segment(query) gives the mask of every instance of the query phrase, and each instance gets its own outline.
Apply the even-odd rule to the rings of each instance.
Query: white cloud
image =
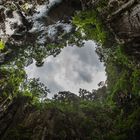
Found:
[[[40,67],[36,67],[35,62],[26,68],[25,69],[29,78],[40,78],[41,82],[42,82],[53,92],[51,93],[55,93],[61,90],[72,91],[70,92],[78,93],[80,87],[89,90],[96,89],[98,88],[97,84],[101,81],[105,81],[106,77],[104,68],[103,63],[100,62],[96,53],[95,54],[95,50],[96,44],[92,41],[88,41],[86,42],[85,43],[85,47],[80,48],[76,47],[71,47],[71,46],[64,48],[60,54],[56,57],[51,56],[47,58],[44,64],[44,66]]]

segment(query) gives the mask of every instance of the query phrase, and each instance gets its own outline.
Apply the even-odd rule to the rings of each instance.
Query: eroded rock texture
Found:
[[[115,34],[116,34],[117,38],[120,42],[127,43],[133,42],[133,44],[137,42],[139,44],[140,44],[139,39],[140,41],[140,3],[135,0],[132,0],[124,3],[119,7],[117,7],[116,11],[113,12],[109,18],[110,18],[110,21],[109,21],[111,28]]]

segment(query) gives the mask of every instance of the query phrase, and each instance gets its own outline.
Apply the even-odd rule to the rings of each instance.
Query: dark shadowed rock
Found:
[[[109,19],[110,26],[113,31],[117,37],[118,41],[124,43],[132,42],[134,40],[139,40],[140,36],[140,5],[139,1],[138,3],[134,0],[132,0],[124,3],[119,7],[109,16],[110,20]]]

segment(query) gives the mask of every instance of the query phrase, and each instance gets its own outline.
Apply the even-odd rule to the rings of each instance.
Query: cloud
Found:
[[[61,53],[56,57],[51,56],[47,58],[46,59],[44,64],[43,67],[36,67],[35,62],[29,66],[25,69],[27,74],[29,78],[40,78],[41,82],[42,82],[53,92],[51,93],[56,93],[59,91],[65,90],[67,91],[78,92],[79,88],[84,88],[88,90],[91,90],[98,87],[97,84],[101,81],[107,80],[106,79],[106,77],[104,68],[103,64],[99,61],[97,54],[96,55],[95,50],[96,44],[92,41],[89,41],[85,42],[85,47],[80,48],[72,46],[67,47],[63,49]]]

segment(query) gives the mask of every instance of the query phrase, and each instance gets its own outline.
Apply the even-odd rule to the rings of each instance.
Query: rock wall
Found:
[[[122,43],[132,43],[132,41],[135,45],[136,41],[139,45],[140,44],[140,40],[139,42],[140,36],[140,2],[138,2],[135,0],[131,0],[129,1],[124,3],[114,11],[113,11],[111,15],[108,16],[108,21],[111,28],[114,33],[115,33],[116,37],[117,40]],[[113,6],[111,5],[109,4],[109,6]]]

